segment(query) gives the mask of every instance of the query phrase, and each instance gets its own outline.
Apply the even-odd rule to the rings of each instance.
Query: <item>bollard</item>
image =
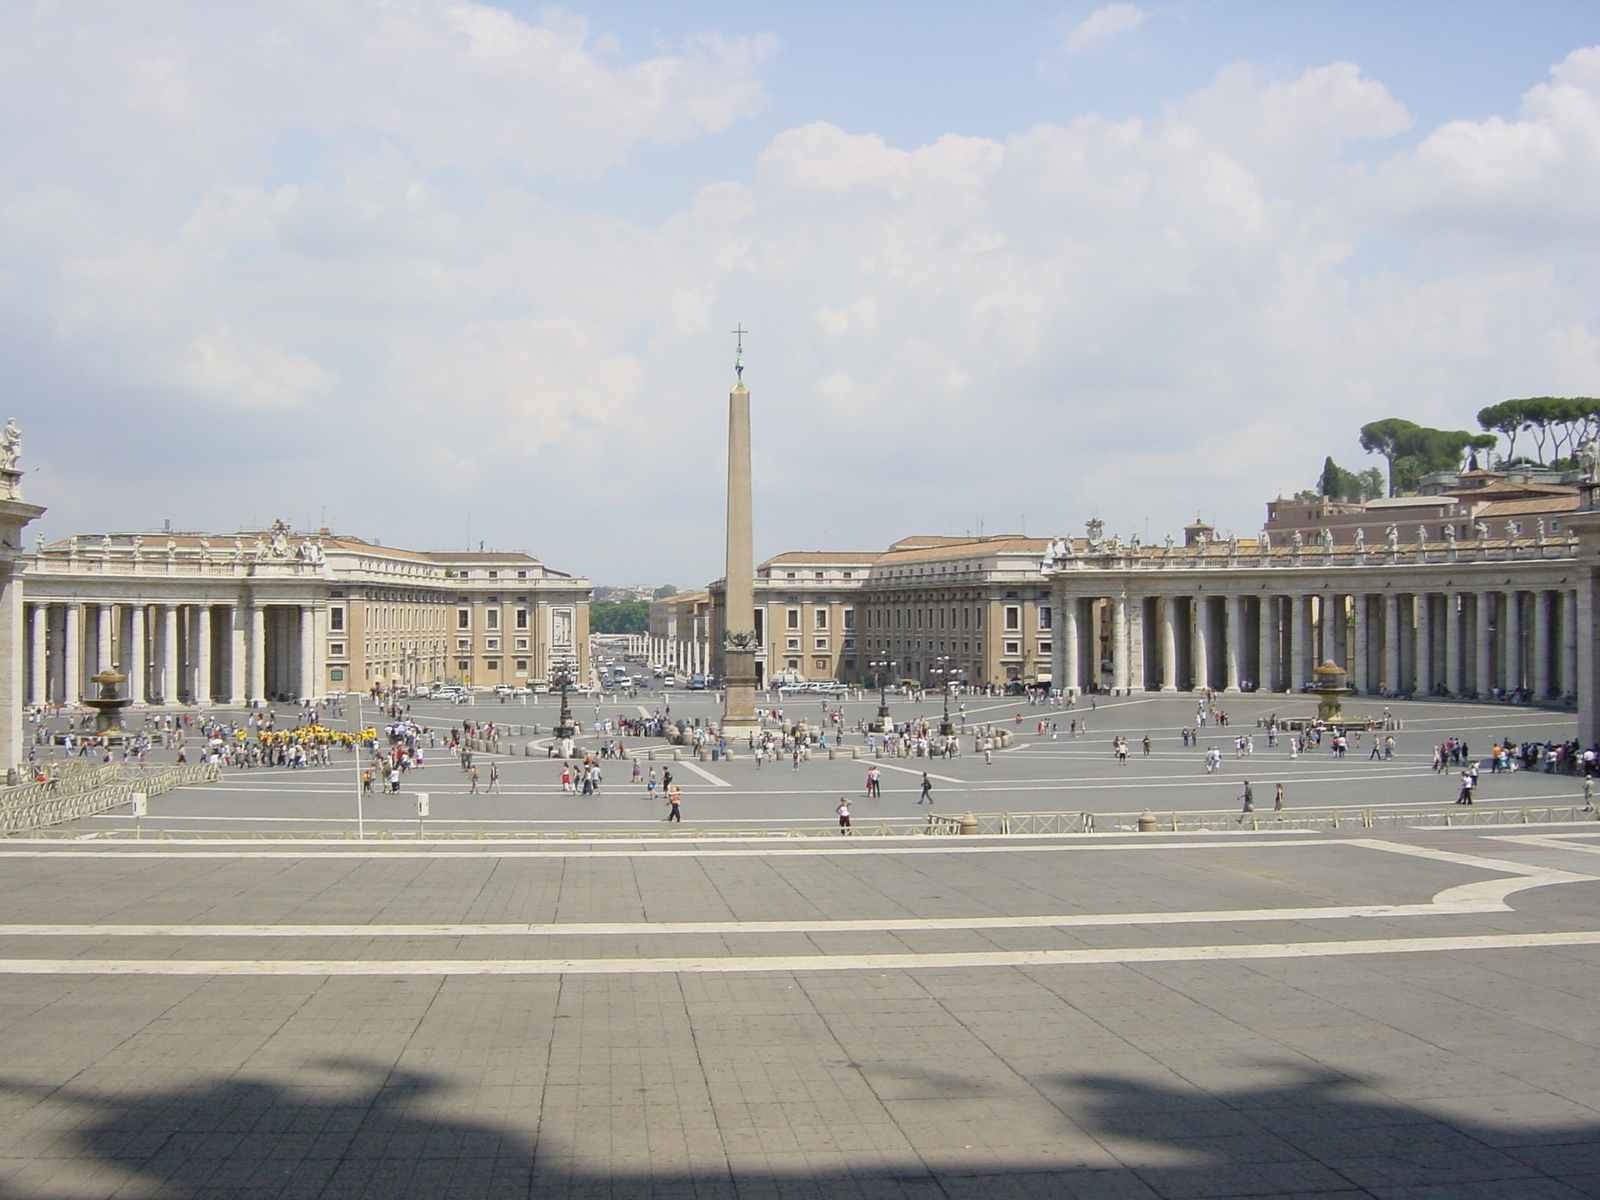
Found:
[[[1157,831],[1157,820],[1152,811],[1148,807],[1137,817],[1137,829],[1140,833]]]
[[[655,761],[655,750],[652,748],[647,751],[647,761]]]
[[[979,825],[974,813],[968,812],[961,819],[959,829],[961,835],[972,835],[977,834]]]
[[[680,750],[677,746],[672,749],[672,761],[676,762],[681,760]]]
[[[834,761],[836,758],[836,752],[834,747],[829,747],[828,752],[828,757],[829,761]]]
[[[859,760],[859,752],[857,747],[851,746],[851,759],[854,761]]]

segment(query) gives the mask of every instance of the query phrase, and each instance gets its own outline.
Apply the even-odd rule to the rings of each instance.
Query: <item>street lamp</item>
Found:
[[[938,665],[931,668],[929,673],[941,679],[944,694],[943,703],[943,716],[939,731],[942,736],[948,737],[954,735],[954,727],[950,719],[950,692],[952,684],[962,672],[961,668],[951,666],[951,655],[941,655],[935,660]]]
[[[869,665],[878,673],[880,688],[880,703],[877,722],[878,732],[885,733],[893,730],[887,700],[887,685],[888,673],[897,666],[893,660],[884,659],[871,662]]]
[[[554,733],[558,739],[569,740],[575,736],[576,728],[569,706],[568,695],[570,689],[575,681],[576,664],[570,659],[563,659],[552,664],[553,679],[560,696],[560,711]]]

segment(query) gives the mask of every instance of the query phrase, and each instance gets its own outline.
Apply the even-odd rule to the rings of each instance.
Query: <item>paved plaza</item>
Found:
[[[1,847],[4,1085],[0,1092],[0,1194],[10,1200],[91,1197],[1060,1197],[1571,1197],[1600,1195],[1600,1083],[1592,1067],[1600,1030],[1592,987],[1600,957],[1600,837],[1576,824],[1529,831],[1394,831],[1375,836],[1313,834],[526,844],[5,842]]]
[[[1080,701],[1072,710],[1054,711],[1018,699],[967,697],[968,727],[987,721],[1015,731],[1015,743],[986,762],[966,736],[960,758],[874,758],[853,730],[833,761],[821,753],[795,767],[787,759],[758,766],[746,750],[727,761],[700,761],[687,749],[678,763],[660,740],[623,738],[645,771],[670,769],[683,794],[684,832],[817,830],[835,825],[834,808],[842,795],[851,799],[855,824],[864,830],[923,819],[926,813],[1092,813],[1100,830],[1125,827],[1146,807],[1158,814],[1237,814],[1245,779],[1251,782],[1258,810],[1270,812],[1276,783],[1284,784],[1288,813],[1345,808],[1400,814],[1450,811],[1460,784],[1456,774],[1432,771],[1432,747],[1450,737],[1464,738],[1476,756],[1498,741],[1563,741],[1575,736],[1571,712],[1507,705],[1392,702],[1402,724],[1393,761],[1370,760],[1371,734],[1340,760],[1324,748],[1293,757],[1286,735],[1271,747],[1257,719],[1313,712],[1312,699],[1279,695],[1221,697],[1231,725],[1200,728],[1198,746],[1183,746],[1178,730],[1195,725],[1194,698],[1137,696]],[[607,760],[600,796],[563,796],[559,762],[543,756],[557,704],[543,697],[537,704],[414,705],[413,718],[443,734],[466,719],[528,730],[537,725],[544,737],[507,735],[502,755],[476,754],[484,789],[491,759],[501,772],[500,794],[470,796],[468,780],[442,746],[426,752],[426,769],[408,773],[400,796],[369,795],[358,806],[367,833],[417,834],[416,792],[430,796],[424,834],[586,833],[660,828],[666,806],[632,778],[632,761]],[[244,836],[277,832],[337,834],[357,828],[359,774],[351,754],[338,754],[326,768],[231,770],[217,783],[186,788],[153,798],[144,831]],[[1477,807],[1570,806],[1582,795],[1576,778],[1539,772],[1493,775],[1484,771]],[[637,701],[607,697],[597,711],[604,717],[648,715],[668,703],[674,718],[711,723],[717,712],[712,695],[642,693]],[[127,830],[135,824],[125,808],[79,823],[79,832]],[[938,723],[942,705],[890,699],[897,721],[923,715]],[[819,719],[824,709],[819,699],[781,700],[786,720]],[[847,728],[877,712],[877,698],[844,704]],[[865,797],[865,770],[874,761],[882,773],[882,798]],[[1213,744],[1224,750],[1220,771],[1207,776],[1201,758]],[[1120,735],[1131,743],[1125,766],[1113,759],[1111,740]],[[933,786],[933,805],[916,804],[924,771]],[[597,708],[592,700],[573,704],[576,717],[593,722]],[[1357,700],[1350,710],[1381,715],[1385,702]],[[1253,754],[1236,757],[1235,737],[1252,737]],[[1060,725],[1055,737],[1034,732],[1042,719]],[[335,726],[356,724],[352,706]],[[595,749],[599,740],[589,735],[578,746]],[[1152,738],[1151,755],[1143,756],[1142,738]],[[1089,730],[1073,737],[1073,720]]]

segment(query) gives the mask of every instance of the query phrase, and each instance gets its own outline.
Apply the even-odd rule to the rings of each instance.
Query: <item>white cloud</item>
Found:
[[[1088,53],[1108,42],[1139,27],[1149,15],[1134,3],[1117,2],[1098,9],[1072,30],[1060,47],[1060,54],[1074,56]]]
[[[1600,206],[1600,51],[1574,53],[1508,117],[1448,123],[1398,152],[1384,147],[1411,119],[1380,82],[1341,62],[1282,78],[1239,64],[1150,121],[1083,116],[994,138],[947,135],[913,147],[815,122],[773,136],[746,182],[715,181],[659,226],[574,213],[542,197],[534,176],[594,174],[639,144],[720,129],[760,104],[762,41],[707,38],[631,63],[567,17],[532,25],[475,4],[395,3],[251,8],[242,34],[212,7],[148,10],[107,32],[55,4],[1,16],[1,100],[30,119],[6,124],[0,164],[0,355],[33,463],[49,468],[29,493],[70,525],[100,522],[98,477],[136,454],[153,469],[124,518],[228,524],[285,495],[327,504],[348,529],[419,542],[442,541],[467,507],[480,534],[540,551],[560,568],[691,583],[716,571],[721,443],[734,321],[744,321],[756,419],[763,548],[880,545],[907,532],[1016,524],[1063,532],[1095,509],[1121,529],[1149,516],[1157,534],[1203,510],[1242,534],[1255,526],[1264,498],[1309,484],[1326,453],[1362,466],[1353,430],[1388,414],[1456,426],[1504,395],[1600,391],[1600,266],[1588,231]],[[76,38],[103,64],[93,73],[62,52]]]

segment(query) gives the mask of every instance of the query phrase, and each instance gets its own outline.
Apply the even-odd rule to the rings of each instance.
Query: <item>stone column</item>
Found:
[[[1401,596],[1392,592],[1384,594],[1385,623],[1384,646],[1384,660],[1385,682],[1391,690],[1402,690],[1401,677]]]
[[[1502,686],[1509,691],[1522,687],[1523,677],[1522,628],[1522,594],[1514,589],[1505,593],[1505,608],[1501,638],[1503,650],[1504,674],[1502,678]]]
[[[1238,594],[1230,594],[1225,597],[1225,635],[1224,690],[1229,693],[1238,693],[1241,674],[1241,645],[1244,628],[1243,597]]]
[[[317,677],[317,662],[319,657],[316,633],[316,611],[312,605],[300,605],[299,610],[300,668],[299,681],[300,696],[304,700],[314,700],[321,690]]]
[[[248,695],[248,615],[244,604],[237,602],[228,607],[228,661],[229,665],[227,690],[229,702],[235,704],[244,704]]]
[[[193,697],[195,705],[205,705],[211,703],[214,697],[212,679],[212,610],[208,604],[201,604],[194,612],[194,624],[196,644],[195,663],[195,683]]]
[[[1577,694],[1578,688],[1577,662],[1578,631],[1577,625],[1578,605],[1577,591],[1565,588],[1562,592],[1561,659],[1561,692],[1563,696]]]
[[[1067,597],[1061,602],[1062,676],[1062,686],[1068,694],[1076,693],[1080,686],[1081,678],[1078,613],[1080,604],[1076,597]]]
[[[110,604],[97,604],[95,608],[96,612],[96,672],[104,672],[112,668],[114,649],[113,637],[115,606]]]
[[[1446,641],[1445,651],[1446,663],[1445,686],[1452,695],[1459,695],[1463,688],[1463,663],[1461,617],[1462,593],[1448,592],[1443,595],[1446,611],[1445,633]]]
[[[265,625],[265,607],[253,599],[247,605],[248,621],[248,645],[246,655],[248,666],[247,702],[258,703],[265,699],[265,650],[266,646]]]
[[[729,396],[729,435],[725,564],[724,700],[723,729],[740,733],[758,728],[755,712],[756,658],[754,625],[752,508],[751,501],[750,396],[742,381],[742,365],[738,367],[740,378]]]
[[[1298,594],[1292,594],[1284,598],[1289,626],[1289,644],[1288,666],[1283,691],[1294,693],[1305,680],[1305,662],[1307,655],[1307,617],[1306,608],[1308,597]]]
[[[1209,632],[1208,627],[1209,609],[1208,598],[1202,595],[1191,598],[1192,616],[1191,658],[1193,689],[1197,691],[1207,688],[1210,684],[1209,665]]]
[[[1277,691],[1277,605],[1275,596],[1264,592],[1259,598],[1257,686],[1259,691]]]
[[[1480,697],[1487,697],[1493,685],[1492,626],[1495,592],[1482,591],[1476,594],[1475,647],[1475,659],[1474,686]]]
[[[177,605],[161,605],[159,611],[162,660],[160,687],[161,698],[164,703],[170,705],[178,702],[180,690],[179,681],[179,653],[178,610]]]
[[[1177,598],[1172,596],[1161,597],[1161,639],[1160,646],[1161,662],[1160,691],[1165,692],[1177,692]]]
[[[1352,596],[1354,611],[1354,644],[1351,663],[1349,665],[1349,684],[1361,693],[1369,693],[1373,690],[1371,678],[1371,668],[1369,614],[1370,597],[1362,592]]]
[[[1112,621],[1112,685],[1114,692],[1125,692],[1129,686],[1128,655],[1129,648],[1127,598],[1124,593],[1111,597]]]
[[[1543,700],[1550,697],[1552,690],[1554,652],[1551,643],[1552,593],[1548,590],[1541,590],[1534,594],[1534,620],[1532,658],[1535,698]]]
[[[1427,695],[1431,693],[1434,682],[1432,607],[1432,593],[1420,592],[1415,595],[1417,621],[1414,689],[1416,694]]]
[[[28,606],[30,646],[30,669],[25,702],[32,707],[43,704],[48,700],[48,605],[37,603]]]
[[[82,610],[79,604],[70,601],[65,607],[63,638],[63,685],[61,703],[74,705],[82,696],[83,675],[82,668]]]
[[[125,656],[128,660],[128,695],[134,703],[143,704],[148,702],[149,694],[146,643],[146,610],[143,604],[130,605],[128,633],[129,642]]]

